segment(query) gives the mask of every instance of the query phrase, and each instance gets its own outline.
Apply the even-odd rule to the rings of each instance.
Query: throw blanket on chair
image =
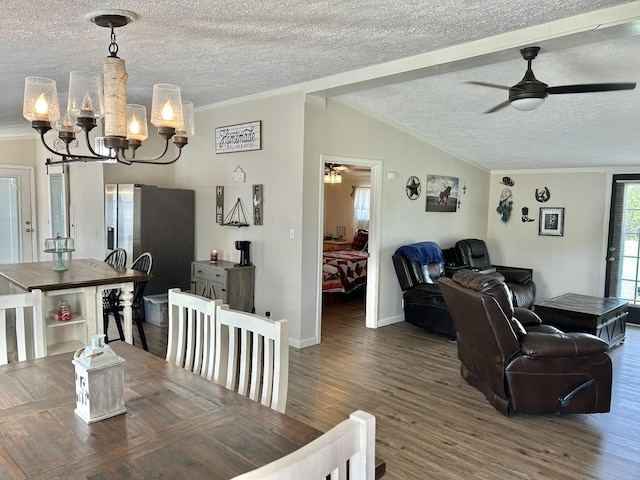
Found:
[[[395,254],[402,254],[410,260],[424,266],[432,262],[444,264],[445,260],[442,252],[438,244],[434,242],[419,242],[413,244],[402,246],[396,250]]]

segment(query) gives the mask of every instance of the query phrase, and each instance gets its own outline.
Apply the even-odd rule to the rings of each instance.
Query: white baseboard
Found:
[[[390,317],[383,319],[379,319],[377,325],[379,327],[381,327],[401,322],[405,321],[404,320],[404,315],[398,315],[396,316]]]

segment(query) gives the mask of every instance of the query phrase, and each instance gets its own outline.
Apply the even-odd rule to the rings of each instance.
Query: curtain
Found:
[[[369,229],[370,199],[370,187],[355,187],[354,192],[354,226],[356,230],[361,229]]]

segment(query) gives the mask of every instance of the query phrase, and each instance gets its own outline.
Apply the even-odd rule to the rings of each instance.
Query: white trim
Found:
[[[535,169],[529,169],[519,170],[515,169],[501,170],[492,170],[490,175],[507,175],[512,176],[515,174],[537,174],[566,173],[570,174],[583,173],[602,173],[606,174],[610,173],[615,174],[640,174],[640,166],[636,165],[631,166],[613,166],[591,167],[578,167]]]
[[[378,327],[381,327],[390,325],[402,322],[404,321],[404,315],[395,315],[397,316],[388,317],[384,319],[379,319],[378,323]]]
[[[318,232],[323,232],[324,212],[324,169],[326,163],[336,163],[371,167],[371,195],[369,239],[367,268],[366,307],[366,326],[371,329],[380,326],[378,322],[379,276],[381,205],[383,166],[382,160],[338,156],[321,154],[319,165],[319,177],[320,187],[318,219]],[[322,293],[321,282],[318,282],[318,296],[316,315],[316,330],[317,343],[320,343],[321,335],[322,301]],[[318,271],[316,277],[320,279],[320,274],[322,262],[322,238],[320,234],[317,245],[318,257],[317,261]]]
[[[36,205],[36,199],[34,166],[24,165],[4,164],[0,163],[0,169],[26,170],[28,175],[30,191],[30,196],[29,200],[30,204],[30,217],[29,221],[31,222],[31,261],[37,261],[38,257],[37,246],[39,237],[38,232],[35,228],[37,215]]]

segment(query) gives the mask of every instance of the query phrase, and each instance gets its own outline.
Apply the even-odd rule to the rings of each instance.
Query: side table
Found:
[[[544,322],[552,325],[566,332],[581,332],[593,334],[607,342],[610,348],[614,347],[624,341],[626,328],[626,318],[628,314],[628,301],[612,298],[596,297],[571,293],[549,299],[534,305],[534,310]]]

